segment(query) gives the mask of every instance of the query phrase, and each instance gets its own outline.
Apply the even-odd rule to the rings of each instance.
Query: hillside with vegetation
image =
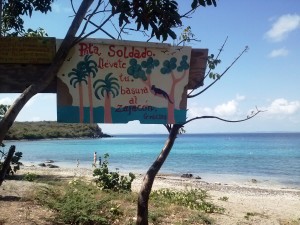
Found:
[[[109,137],[109,135],[103,133],[100,127],[96,124],[77,124],[59,123],[52,121],[44,121],[40,122],[15,122],[8,132],[5,138],[7,140],[35,139],[61,138],[94,138]]]

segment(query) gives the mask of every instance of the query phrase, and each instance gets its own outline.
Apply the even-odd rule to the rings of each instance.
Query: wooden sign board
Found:
[[[189,76],[191,53],[191,47],[173,47],[166,44],[162,44],[139,42],[119,41],[92,39],[86,39],[73,47],[58,74],[57,79],[57,94],[58,102],[57,109],[58,111],[57,116],[58,122],[83,123],[126,123],[133,120],[138,120],[142,123],[159,124],[166,124],[183,123],[186,119],[186,88],[189,81]]]
[[[0,64],[50,64],[52,61],[56,52],[56,38],[32,37],[5,37],[0,39]]]

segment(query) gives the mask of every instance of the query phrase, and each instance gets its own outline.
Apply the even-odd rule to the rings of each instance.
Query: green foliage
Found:
[[[220,197],[218,200],[224,201],[228,201],[229,198],[226,196],[222,196],[224,197]]]
[[[24,37],[47,37],[48,35],[44,29],[43,28],[39,28],[36,30],[34,30],[32,29],[30,27],[24,35]]]
[[[161,37],[163,41],[167,40],[168,36],[176,40],[176,34],[170,29],[182,25],[181,18],[178,12],[178,3],[175,1],[154,1],[138,0],[134,1],[124,0],[109,0],[112,7],[112,12],[114,15],[119,14],[119,27],[122,27],[124,23],[126,24],[130,23],[130,19],[134,20],[135,24],[137,24],[137,30],[141,30],[142,25],[144,30],[148,30],[150,26],[152,30],[151,36],[155,36],[159,41]]]
[[[212,203],[207,201],[208,196],[206,191],[199,189],[193,189],[185,191],[175,191],[168,189],[164,189],[156,191],[155,191],[151,194],[151,198],[155,199],[160,198],[162,201],[171,203],[190,208],[196,210],[203,211],[207,213],[219,213],[224,211],[224,209],[219,207],[218,207]]]
[[[146,76],[151,74],[153,69],[158,66],[159,66],[160,62],[158,61],[160,60],[154,59],[151,57],[150,57],[146,60],[141,62],[141,64],[138,64],[136,59],[132,58],[129,62],[130,65],[127,70],[127,73],[132,76],[136,79],[140,78],[141,79],[144,81],[145,81],[149,78]]]
[[[214,0],[193,0],[192,4],[191,5],[192,9],[195,9],[200,5],[204,7],[212,5],[213,4],[216,8],[216,1]]]
[[[173,56],[170,60],[166,60],[163,62],[163,66],[160,71],[161,71],[162,74],[167,74],[171,73],[175,68],[176,70],[177,65],[176,62],[177,64],[177,59],[174,57]]]
[[[38,175],[34,173],[29,173],[29,172],[25,174],[23,178],[23,180],[25,180],[31,182],[35,181],[38,177]]]
[[[24,16],[28,16],[31,17],[33,12],[34,11],[38,11],[42,13],[46,13],[51,10],[51,4],[55,1],[53,0],[1,0],[3,5],[3,9],[2,14],[0,17],[2,16],[2,20],[1,35],[6,36],[22,36],[26,34],[25,30],[24,29],[24,19],[23,21]]]
[[[19,169],[20,171],[20,165],[22,165],[22,162],[21,164],[20,160],[22,157],[22,152],[15,152],[11,160],[9,167],[7,171],[7,175],[14,175]],[[2,170],[3,164],[5,159],[7,155],[7,153],[4,149],[5,145],[2,143],[0,143],[0,145],[2,148],[2,150],[0,150],[0,171]]]
[[[179,42],[180,41],[184,43],[185,42],[190,42],[192,38],[194,38],[195,35],[193,34],[190,26],[187,26],[183,31],[180,36],[179,38]]]
[[[184,71],[185,70],[189,69],[189,63],[187,62],[188,56],[184,55],[182,57],[182,61],[181,59],[180,64],[177,68],[177,71],[180,72]]]
[[[215,59],[214,56],[215,58],[214,54],[210,54],[212,55],[208,56],[208,60],[207,63],[210,70],[214,70],[217,66],[217,65],[221,63],[221,60],[219,59]],[[217,73],[211,72],[209,74],[209,78],[214,79],[212,80],[219,79],[220,79],[221,75]]]
[[[127,24],[131,23],[130,19],[134,20],[132,24],[137,24],[136,30],[140,30],[143,26],[143,30],[149,30],[151,27],[151,37],[155,36],[159,41],[162,37],[162,41],[166,41],[168,37],[176,40],[176,36],[175,32],[171,29],[182,26],[182,18],[185,18],[179,14],[178,5],[177,1],[172,0],[162,1],[134,0],[136,1],[122,0],[109,0],[112,7],[112,15],[118,15],[119,25],[121,27]],[[191,5],[191,7],[193,10],[200,6],[206,7],[212,5],[216,6],[216,0],[194,0]]]
[[[154,59],[151,57],[149,57],[146,61],[142,61],[141,66],[147,70],[145,71],[148,75],[152,73],[152,71],[155,67],[159,66],[159,60]]]
[[[10,105],[8,105],[0,104],[0,120],[1,120],[7,111],[9,109]]]
[[[173,57],[169,59],[171,60],[166,60],[163,62],[163,66],[160,71],[162,72],[160,73],[167,75],[165,74],[170,74],[173,70],[177,69],[178,72],[181,72],[185,70],[189,69],[189,65],[187,61],[188,57],[185,55],[183,55],[181,60],[179,64],[179,66],[177,66],[177,58]]]
[[[216,59],[214,58],[214,54],[210,54],[212,55],[208,56],[208,65],[209,69],[213,69],[211,70],[215,69],[217,65],[221,63],[221,60],[220,59]]]
[[[86,84],[88,84],[86,78],[90,76],[95,77],[98,70],[96,62],[90,59],[92,55],[85,55],[84,60],[77,63],[77,64],[75,69],[74,67],[70,73],[68,73],[68,77],[70,77],[70,84],[75,88],[77,84],[79,84],[83,82]]]
[[[100,127],[96,124],[80,124],[60,123],[49,121],[45,121],[43,122],[15,122],[8,132],[5,137],[6,140],[34,139],[57,138],[82,138],[87,137],[85,138],[98,137],[104,137],[109,136],[103,133]]]
[[[93,86],[95,89],[95,94],[96,98],[101,99],[101,98],[98,93],[100,91],[101,96],[104,97],[109,95],[109,93],[111,94],[113,98],[119,95],[119,89],[120,87],[118,83],[118,79],[114,77],[110,77],[114,74],[110,73],[108,73],[105,77],[105,79],[99,79],[94,82]]]
[[[50,188],[46,187],[42,187],[39,191],[36,198],[40,204],[44,205],[57,212],[56,217],[56,223],[71,224],[96,224],[106,225],[113,224],[114,222],[122,213],[117,205],[111,203],[109,198],[100,199],[98,195],[98,191],[96,187],[83,181],[79,179],[76,179],[68,183],[68,185],[64,185],[63,188],[58,188],[57,186]]]
[[[136,59],[134,58],[130,59],[129,62],[130,66],[127,69],[127,73],[135,78],[135,79],[140,78],[144,81],[148,80],[147,79],[147,77],[145,73],[145,72],[140,64],[138,64]]]
[[[103,162],[100,167],[94,170],[93,176],[96,177],[96,183],[101,189],[106,190],[111,190],[119,192],[126,191],[131,191],[131,185],[134,179],[135,179],[135,175],[133,173],[129,173],[129,177],[124,176],[119,174],[119,172],[110,172],[108,168],[109,163],[108,162],[109,154],[105,154]]]

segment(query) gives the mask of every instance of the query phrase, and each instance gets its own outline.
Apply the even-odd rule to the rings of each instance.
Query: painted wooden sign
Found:
[[[17,64],[50,64],[52,61],[56,52],[56,38],[26,37],[5,37],[0,39],[0,64],[12,64],[10,63]]]
[[[166,44],[161,44],[138,42],[130,42],[106,40],[95,40],[87,39],[73,47],[58,74],[57,81],[57,94],[58,102],[57,109],[58,111],[57,116],[58,122],[103,123],[126,123],[133,120],[138,120],[142,123],[154,124],[181,123],[186,120],[186,88],[189,78],[190,61],[191,47],[172,47]]]

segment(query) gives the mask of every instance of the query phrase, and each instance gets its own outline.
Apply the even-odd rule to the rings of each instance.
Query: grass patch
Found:
[[[208,201],[209,197],[207,193],[207,191],[199,189],[193,189],[182,191],[175,191],[168,189],[160,189],[162,190],[155,191],[152,193],[151,198],[152,199],[160,202],[160,204],[165,204],[170,203],[186,207],[193,210],[197,210],[202,211],[208,213],[220,213],[224,212],[224,208],[219,207],[214,204],[213,203]]]
[[[38,204],[48,208],[55,212],[52,223],[57,224],[117,224],[128,225],[135,224],[138,194],[133,192],[115,192],[111,190],[101,190],[94,182],[90,182],[82,179],[76,179],[69,182],[65,180],[58,182],[57,178],[53,181],[48,181],[46,185],[41,186],[35,194],[34,198]],[[219,213],[225,210],[217,206],[210,202],[210,198],[206,191],[195,189],[180,191],[173,191],[165,189],[158,191],[154,191],[149,200],[149,223],[154,225],[163,224],[192,224],[213,224],[213,220],[209,217],[207,213]],[[36,182],[41,182],[44,180],[40,178]]]
[[[253,212],[247,212],[245,216],[243,217],[248,220],[252,217],[258,216],[262,218],[269,218],[267,216],[261,213]]]
[[[28,173],[30,172],[27,173],[24,175],[23,180],[25,180],[31,182],[36,181],[38,177],[38,175],[34,173]]]
[[[220,197],[218,200],[227,202],[229,199],[227,196],[222,196],[224,197]]]
[[[107,196],[100,196],[96,187],[85,182],[81,180],[73,180],[67,184],[64,188],[54,188],[42,187],[38,194],[36,198],[40,204],[44,205],[57,212],[56,221],[57,223],[74,224],[112,224],[122,213],[119,209],[118,205],[113,204]]]

